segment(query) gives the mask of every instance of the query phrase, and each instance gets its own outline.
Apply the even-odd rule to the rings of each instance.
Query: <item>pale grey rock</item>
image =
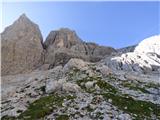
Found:
[[[75,92],[76,93],[81,91],[81,89],[77,84],[66,82],[68,83],[63,84],[63,88],[62,86],[63,91],[68,92]]]
[[[89,63],[86,62],[81,59],[73,58],[72,59],[71,58],[67,64],[66,63],[63,69],[65,70],[63,71],[67,71],[73,69],[73,68],[82,69],[85,67],[87,67]]]
[[[66,82],[66,79],[64,78],[62,79],[60,79],[56,81],[50,79],[46,81],[46,90],[45,88],[46,92],[47,93],[60,92],[60,91],[67,92],[71,92],[75,93],[80,92],[81,89],[77,84]]]
[[[145,39],[141,42],[138,45],[133,52],[130,52],[122,54],[122,55],[109,58],[106,58],[106,65],[107,65],[111,68],[115,70],[119,70],[130,71],[141,73],[155,73],[159,74],[160,62],[160,52],[159,54],[160,46],[160,37],[158,36],[155,36]]]
[[[107,66],[102,64],[100,64],[99,66],[98,64],[97,71],[99,71],[105,76],[110,74],[113,73],[113,70]]]
[[[58,91],[62,91],[63,85],[66,81],[65,79],[62,79],[55,81],[52,79],[50,79],[46,81],[46,89],[45,87],[46,93],[52,93]]]
[[[112,99],[108,99],[108,102],[112,103]]]
[[[126,114],[120,114],[118,117],[119,120],[132,120],[132,117],[131,119],[130,115]]]
[[[127,52],[132,52],[136,49],[134,48],[138,45],[134,45],[132,46],[125,47],[123,48],[117,49],[118,54],[129,53]]]
[[[52,92],[60,91],[62,88],[62,84],[61,84],[57,81],[48,80],[46,83],[46,89],[45,87],[46,93],[54,93]]]
[[[89,81],[85,83],[85,87],[88,89],[93,88],[95,83],[97,82],[95,81]]]

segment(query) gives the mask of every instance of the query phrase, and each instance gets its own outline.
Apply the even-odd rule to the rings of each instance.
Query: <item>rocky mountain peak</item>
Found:
[[[53,31],[51,31],[46,39],[45,43],[44,44],[47,49],[49,46],[54,46],[56,48],[62,48],[60,47],[70,48],[74,45],[81,42],[80,38],[78,37],[75,31],[71,30],[68,28],[61,28],[61,29]]]
[[[19,73],[23,73],[27,71],[30,71],[34,69],[42,63],[42,58],[43,48],[42,41],[43,41],[41,33],[39,27],[29,19],[27,18],[25,14],[22,14],[14,23],[7,28],[5,30],[2,34],[2,75],[15,74]]]
[[[21,14],[18,20],[18,21],[22,21],[29,20],[29,19],[26,15],[24,12],[22,15]]]
[[[33,22],[24,14],[22,14],[13,24],[7,27],[4,31],[3,33],[2,31],[2,37],[3,39],[1,40],[13,40],[11,41],[15,40],[17,41],[19,39],[25,36],[29,36],[29,34],[31,38],[32,34],[36,34],[40,39],[41,45],[43,41],[43,38],[41,34],[41,32],[38,25]],[[27,41],[30,40],[34,40],[32,39],[26,39]]]

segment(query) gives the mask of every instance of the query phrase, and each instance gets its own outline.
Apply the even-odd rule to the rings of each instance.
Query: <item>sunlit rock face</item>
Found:
[[[35,69],[43,63],[43,53],[42,38],[41,33],[38,26],[31,21],[30,21],[24,14],[20,16],[18,20],[17,20],[11,25],[5,29],[5,31],[1,34],[2,50],[2,57],[1,55],[2,61],[2,75],[15,74],[19,73],[23,73]]]
[[[129,71],[133,71],[141,73],[160,72],[160,36],[155,36],[148,38],[143,40],[143,41],[139,43],[133,52],[129,52],[121,55],[121,56],[116,57],[112,57],[110,60],[106,59],[106,64],[108,64],[111,68],[121,70]]]
[[[46,39],[44,43],[43,44],[43,39],[40,31],[38,26],[29,19],[27,18],[25,14],[23,14],[13,24],[6,28],[4,32],[1,34],[2,38],[2,75],[6,75],[24,73],[32,71],[38,68],[43,68],[42,65],[46,64],[52,68],[55,66],[60,65],[64,65],[72,58],[78,58],[82,59],[86,61],[96,62],[102,59],[105,55],[109,55],[113,52],[115,52],[115,49],[108,47],[100,46],[94,43],[87,43],[81,40],[76,33],[76,32],[67,28],[62,28],[58,30],[52,31],[50,33]],[[50,69],[50,67],[46,68],[44,69]]]
[[[94,43],[87,43],[81,40],[76,33],[76,32],[67,28],[62,28],[60,29],[55,31],[51,31],[46,39],[45,43],[44,41],[44,46],[46,50],[45,59],[45,63],[50,64],[57,65],[61,64],[65,64],[72,58],[78,58],[88,61],[96,62],[102,59],[105,55],[109,55],[113,52],[115,52],[115,49],[108,47],[100,46]]]

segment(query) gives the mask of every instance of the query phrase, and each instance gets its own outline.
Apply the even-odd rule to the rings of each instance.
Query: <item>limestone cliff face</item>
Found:
[[[2,40],[2,75],[8,75],[15,74],[24,73],[38,69],[44,68],[43,66],[51,66],[53,67],[59,65],[64,65],[72,58],[77,58],[82,59],[86,61],[96,62],[102,59],[105,55],[109,55],[113,52],[115,52],[115,49],[108,47],[100,46],[94,43],[87,43],[81,40],[76,33],[76,32],[67,28],[62,28],[58,30],[50,32],[44,43],[43,44],[43,39],[40,31],[38,25],[37,25],[27,18],[25,14],[23,14],[13,24],[6,28],[4,32],[1,34]],[[49,67],[45,68],[49,69]]]
[[[45,59],[45,63],[51,64],[55,64],[64,63],[61,61],[66,61],[71,58],[75,56],[75,57],[78,56],[74,53],[76,53],[76,49],[75,51],[69,51],[73,48],[71,47],[78,45],[78,46],[82,45],[82,41],[80,39],[76,34],[75,31],[73,31],[67,28],[62,28],[60,30],[52,31],[51,31],[46,39],[45,43],[44,41],[44,46],[46,50]],[[84,49],[78,49],[78,53],[80,53],[80,50],[84,51],[82,50]],[[62,60],[58,59],[61,58]]]
[[[45,63],[48,64],[52,64],[57,65],[61,63],[61,64],[65,64],[72,58],[78,58],[82,59],[86,61],[96,62],[102,59],[105,55],[109,55],[113,52],[115,52],[115,49],[108,47],[100,46],[94,43],[87,43],[81,40],[75,32],[76,31],[71,30],[67,28],[62,28],[62,29],[55,31],[50,32],[44,44],[46,50],[45,59]]]
[[[2,34],[1,33],[2,43],[1,49],[2,51],[2,57],[1,55],[2,61],[2,75],[6,75],[13,74],[22,73],[36,69],[37,67],[43,63],[43,58],[42,53],[43,55],[42,36],[38,26],[31,21],[30,21],[24,14],[20,16],[18,20],[16,20],[13,24],[6,28]]]

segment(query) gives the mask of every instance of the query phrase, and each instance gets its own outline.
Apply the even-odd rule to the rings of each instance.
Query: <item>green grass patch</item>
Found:
[[[102,89],[104,89],[102,90],[106,92],[117,93],[117,89],[105,81],[103,80],[98,80],[96,84]]]
[[[151,83],[147,83],[149,84],[145,85],[145,87],[150,88],[160,89],[160,84],[156,83],[158,84]]]
[[[127,96],[122,96],[115,94],[107,93],[105,93],[103,94],[104,98],[108,99],[112,99],[112,104],[116,106],[120,109],[130,114],[130,113],[135,114],[138,116],[135,118],[143,119],[145,118],[150,119],[152,114],[156,115],[158,119],[159,117],[160,119],[160,106],[157,105],[150,102],[143,101],[139,100],[135,100],[131,97]]]
[[[62,115],[58,115],[56,119],[57,120],[69,120],[69,116],[64,114]]]
[[[20,115],[18,118],[18,119],[33,120],[43,118],[47,115],[51,114],[55,108],[56,110],[58,106],[59,107],[62,107],[63,100],[66,99],[74,99],[74,97],[72,96],[60,96],[56,94],[51,94],[48,96],[46,96],[39,99],[29,105],[28,109],[21,114]]]
[[[140,87],[138,84],[126,82],[123,82],[122,85],[124,87],[126,87],[130,89],[131,90],[140,91],[144,93],[151,93],[144,88],[145,87]]]
[[[101,89],[106,92],[117,93],[118,90],[110,84],[104,80],[103,79],[102,77],[98,76],[93,76],[91,77],[87,77],[83,79],[79,80],[76,81],[79,86],[87,92],[89,93],[93,93],[96,92],[96,89],[94,88],[87,89],[85,86],[85,82],[86,83],[90,81],[95,81],[95,85],[93,86],[98,85],[100,88]]]
[[[16,117],[14,117],[6,115],[7,116],[4,116],[0,119],[3,120],[16,120]]]

